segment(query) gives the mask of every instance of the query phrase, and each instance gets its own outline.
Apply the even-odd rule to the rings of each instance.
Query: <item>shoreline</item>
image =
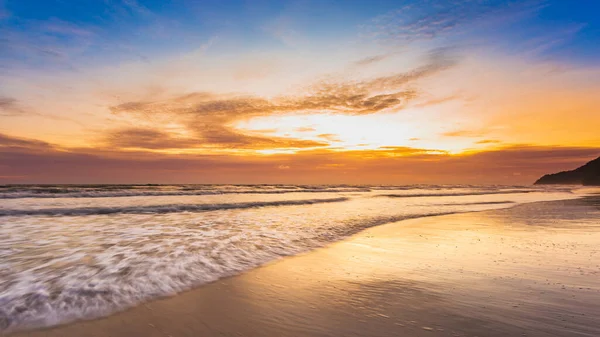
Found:
[[[529,332],[532,322],[548,319],[523,320],[524,314],[519,308],[523,304],[499,305],[488,298],[501,300],[507,290],[523,290],[522,281],[530,289],[541,280],[538,274],[535,278],[510,276],[515,270],[521,272],[523,268],[492,268],[488,263],[506,252],[489,253],[507,238],[531,247],[531,233],[513,229],[517,224],[498,219],[498,214],[509,215],[518,213],[515,209],[531,207],[532,202],[495,210],[423,217],[372,227],[339,241],[306,253],[282,258],[235,276],[228,277],[169,297],[154,300],[103,318],[69,323],[53,327],[11,333],[10,336],[126,336],[137,335],[160,336],[230,335],[257,336],[298,336],[363,335],[384,336],[402,334],[409,336],[453,334],[516,335]],[[545,302],[560,302],[563,288],[543,287]],[[578,291],[592,298],[600,299],[600,286],[592,282]],[[580,318],[600,314],[600,307],[588,303]],[[529,259],[539,260],[540,253],[525,257],[520,250],[514,258],[528,261],[528,268],[535,266]],[[474,241],[472,235],[479,232],[487,235],[488,242]],[[512,312],[519,313],[511,325],[501,317]],[[560,202],[540,202],[547,207],[555,208]],[[585,237],[600,238],[596,232],[586,233]],[[591,327],[593,333],[600,332],[600,327]],[[578,204],[572,199],[562,204]],[[478,288],[479,295],[469,293]],[[331,319],[319,319],[324,314]],[[535,306],[534,300],[526,306]],[[542,274],[551,271],[547,267]]]

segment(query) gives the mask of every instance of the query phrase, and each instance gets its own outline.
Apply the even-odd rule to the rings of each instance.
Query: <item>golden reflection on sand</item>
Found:
[[[600,336],[600,288],[598,259],[600,236],[598,229],[599,208],[597,200],[526,204],[509,209],[416,219],[368,229],[349,239],[309,253],[281,260],[239,276],[223,280],[171,298],[156,301],[104,319],[22,334],[26,336],[128,336],[135,335],[160,336],[451,336]],[[535,221],[529,217],[534,213],[539,215]]]

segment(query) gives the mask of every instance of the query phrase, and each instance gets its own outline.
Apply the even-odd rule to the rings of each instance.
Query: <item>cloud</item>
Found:
[[[144,16],[152,16],[155,14],[154,13],[144,6],[135,0],[122,0],[122,4],[132,12],[135,14],[138,14]]]
[[[43,23],[39,25],[40,30],[47,34],[53,34],[63,36],[72,37],[70,36],[89,37],[95,34],[90,30],[82,27],[73,23],[68,22],[56,19],[53,19]]]
[[[155,149],[165,149],[188,148],[194,147],[198,145],[198,141],[193,139],[179,138],[174,137],[165,132],[157,130],[138,128],[133,128],[129,129],[122,129],[113,131],[106,136],[105,141],[108,146],[119,148],[132,148]]]
[[[173,136],[166,132],[160,130],[154,129],[135,128],[115,130],[111,132],[103,139],[102,143],[109,147],[121,149],[128,149],[132,148],[139,149],[180,149],[184,150],[197,149],[205,149],[218,147],[230,149],[236,149],[240,148],[257,150],[262,149],[276,149],[301,148],[327,146],[329,143],[307,140],[278,137],[267,137],[248,135],[232,131],[226,128],[213,127],[210,132],[200,138],[185,138]]]
[[[491,162],[495,162],[500,166],[505,165],[528,164],[531,166],[538,166],[543,167],[546,165],[551,167],[562,162],[585,161],[585,158],[596,157],[600,155],[600,148],[595,147],[564,147],[540,146],[524,144],[520,145],[510,145],[494,151],[482,152],[477,155],[478,158],[489,160]]]
[[[253,133],[270,134],[276,133],[279,130],[275,128],[270,128],[268,129],[253,129],[252,131]]]
[[[153,12],[147,7],[143,5],[138,1],[134,0],[113,0],[111,1],[105,1],[106,6],[105,11],[106,14],[109,14],[111,19],[118,22],[126,20],[131,20],[131,18],[153,19],[157,19],[157,15]]]
[[[13,98],[7,97],[0,97],[0,115],[2,116],[11,115],[15,113],[15,112],[19,112],[17,106],[16,107],[17,100]],[[14,110],[17,109],[17,111]]]
[[[480,137],[485,135],[485,132],[484,132],[480,130],[468,130],[464,129],[466,130],[458,130],[446,132],[442,134],[442,136],[447,137]]]
[[[488,144],[501,143],[501,141],[500,140],[484,139],[486,140],[481,140],[476,142],[476,144]]]
[[[312,127],[299,127],[294,130],[297,132],[312,132],[316,131],[316,129]]]
[[[456,95],[450,95],[452,96],[448,96],[439,98],[435,98],[423,101],[419,103],[411,105],[414,107],[419,108],[421,108],[446,103],[460,98],[460,96]]]
[[[96,37],[94,31],[76,24],[56,19],[43,21],[23,20],[21,29],[15,29],[9,25],[0,25],[0,62],[8,64],[12,70],[25,65],[39,67],[41,62],[44,66],[55,65],[66,66],[72,70],[71,60],[75,57],[83,55],[91,46]]]
[[[0,116],[11,116],[24,114],[26,111],[19,103],[16,99],[10,97],[6,97],[0,96]]]
[[[42,141],[22,138],[10,136],[0,133],[0,152],[32,152],[47,151],[55,148],[50,144]]]
[[[315,141],[280,137],[268,137],[248,135],[242,133],[229,128],[216,126],[212,127],[208,126],[204,129],[209,131],[204,134],[204,139],[207,143],[217,147],[233,149],[252,149],[256,150],[263,149],[284,149],[288,148],[295,149],[301,148],[320,147],[329,145],[328,143]]]
[[[373,19],[371,24],[364,27],[363,35],[368,38],[381,40],[383,42],[399,44],[421,40],[430,40],[445,35],[463,32],[466,28],[475,23],[482,22],[486,24],[500,23],[519,14],[531,12],[540,9],[545,1],[538,0],[516,1],[489,0],[485,1],[473,0],[443,1],[433,0],[405,1],[402,7]]]
[[[236,122],[262,116],[268,116],[288,114],[323,113],[354,115],[362,115],[403,109],[408,103],[419,95],[411,86],[421,79],[434,75],[452,66],[455,62],[442,52],[436,50],[428,55],[426,64],[410,71],[366,80],[341,82],[320,81],[308,86],[304,92],[294,95],[266,98],[250,95],[222,95],[205,92],[197,92],[177,95],[161,100],[152,100],[130,101],[109,107],[111,112],[118,115],[122,114],[157,123],[175,120],[184,125],[203,144],[218,147],[245,148],[251,149],[278,148],[302,148],[328,145],[320,142],[261,136],[237,129],[233,126]]]
[[[570,147],[545,147],[526,145],[517,145],[464,155],[455,155],[423,149],[404,147],[386,147],[374,150],[358,151],[345,151],[325,149],[300,151],[294,154],[277,154],[265,156],[247,155],[182,155],[151,152],[117,151],[107,149],[63,149],[40,141],[0,135],[0,156],[2,160],[0,175],[5,182],[16,181],[23,183],[288,183],[412,184],[417,183],[465,183],[530,184],[545,173],[575,168],[600,155],[600,148]],[[348,175],[340,174],[347,171],[353,173]]]
[[[83,126],[83,124],[75,120],[58,114],[40,113],[34,110],[29,106],[25,106],[21,101],[11,97],[0,96],[0,117],[16,117],[21,116],[34,117],[46,119],[50,120],[50,122],[61,121],[66,121]]]
[[[179,40],[189,43],[192,35],[189,29],[183,30],[170,19],[160,17],[136,0],[112,0],[98,1],[93,6],[93,14],[86,10],[80,11],[81,17],[74,21],[70,13],[75,9],[66,1],[53,1],[54,8],[48,12],[48,18],[35,18],[28,14],[19,12],[10,13],[1,5],[4,1],[0,0],[0,64],[1,69],[3,64],[10,70],[35,69],[38,73],[41,69],[63,70],[85,72],[93,67],[104,66],[109,62],[121,64],[134,60],[144,59],[141,48],[145,54],[149,48],[139,43],[141,36],[152,36],[153,42],[157,45],[166,41],[172,44],[172,36],[177,35]],[[9,16],[11,20],[2,20]]]
[[[318,137],[332,142],[341,142],[341,141],[337,135],[333,134],[320,134],[316,136]]]
[[[416,148],[403,146],[382,146],[377,149],[372,153],[382,153],[386,156],[396,156],[400,155],[404,156],[409,155],[413,156],[418,155],[447,154],[447,152],[442,150],[437,150]]]
[[[298,12],[294,11],[289,15],[280,15],[274,19],[266,23],[262,26],[262,30],[288,47],[297,49],[307,45],[309,41],[297,28],[295,22],[297,18]]]
[[[355,62],[355,65],[360,66],[366,66],[375,63],[379,62],[389,57],[389,55],[377,55],[375,56],[367,57],[362,59]]]

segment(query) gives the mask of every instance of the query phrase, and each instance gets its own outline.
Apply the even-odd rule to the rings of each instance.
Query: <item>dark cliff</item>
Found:
[[[589,185],[600,186],[600,157],[574,170],[545,175],[536,181],[535,184],[572,184]]]

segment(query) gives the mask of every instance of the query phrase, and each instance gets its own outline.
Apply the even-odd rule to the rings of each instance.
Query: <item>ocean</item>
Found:
[[[460,185],[361,186],[249,185],[12,185],[0,187],[0,332],[51,326],[76,320],[100,317],[158,298],[168,296],[229,276],[238,274],[282,257],[309,251],[347,237],[370,227],[419,217],[507,208],[520,204],[581,198],[589,193],[590,189],[568,186],[482,186]],[[526,216],[534,225],[536,217],[542,218],[548,214],[529,211]]]

